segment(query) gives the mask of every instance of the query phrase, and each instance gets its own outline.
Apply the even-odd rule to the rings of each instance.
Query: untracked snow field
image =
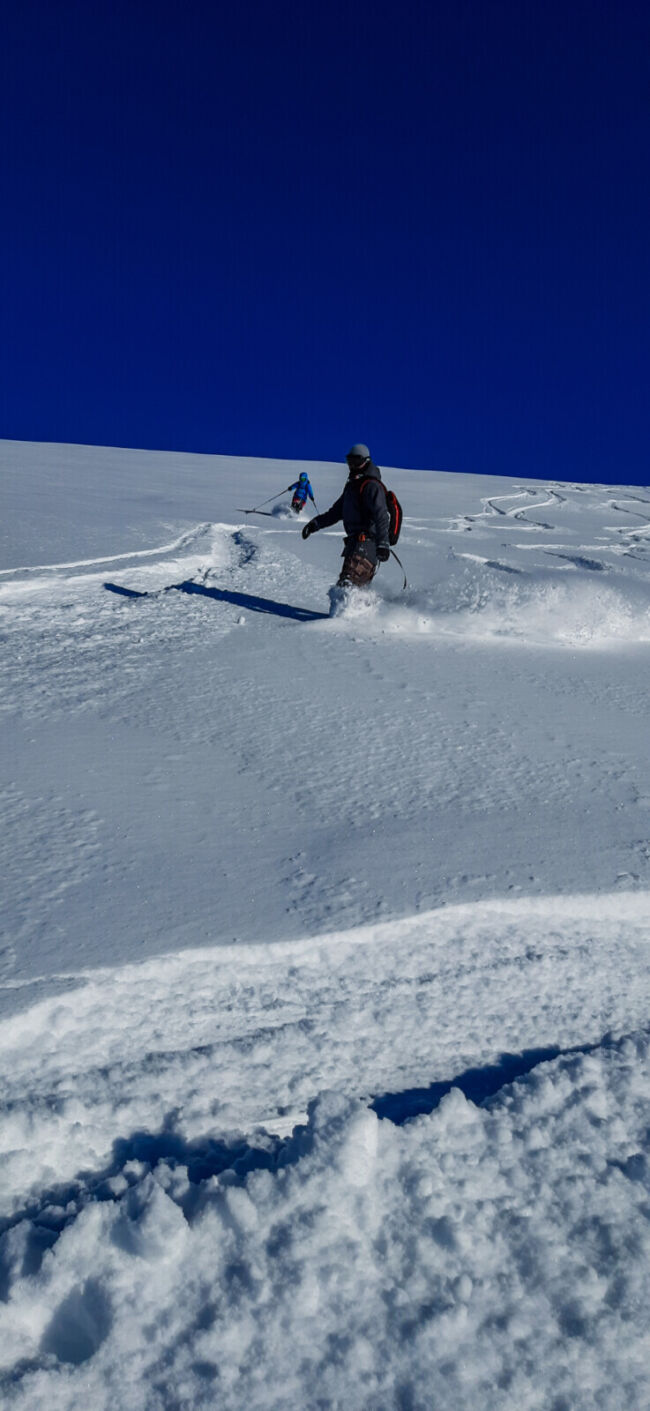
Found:
[[[398,551],[409,585],[392,559],[358,601],[329,616],[328,589],[339,573],[339,528],[303,540],[286,493],[260,516],[244,513],[297,479],[299,463],[1,442],[0,635],[2,658],[0,1052],[0,1400],[13,1411],[571,1411],[642,1411],[650,1405],[650,489],[383,470],[406,512]],[[341,492],[346,467],[306,462],[321,511]]]

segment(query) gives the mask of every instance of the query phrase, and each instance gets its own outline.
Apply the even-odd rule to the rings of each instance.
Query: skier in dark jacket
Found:
[[[302,530],[302,539],[308,539],[309,535],[343,520],[345,534],[343,554],[344,563],[336,586],[353,585],[359,587],[368,584],[374,576],[379,562],[387,561],[390,553],[389,538],[389,516],[384,488],[379,469],[373,463],[367,446],[359,443],[352,446],[346,457],[349,473],[343,492],[329,510],[314,517]]]

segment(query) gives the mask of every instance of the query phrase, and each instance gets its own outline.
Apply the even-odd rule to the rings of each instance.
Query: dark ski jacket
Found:
[[[380,470],[370,461],[360,473],[349,477],[341,495],[329,510],[316,516],[312,523],[317,530],[331,526],[342,520],[348,541],[356,542],[363,536],[378,544],[388,545],[390,520]]]

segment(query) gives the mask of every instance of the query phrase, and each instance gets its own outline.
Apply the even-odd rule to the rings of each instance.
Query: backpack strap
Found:
[[[362,482],[359,488],[359,495],[361,496],[365,488],[369,483],[373,482],[380,484],[385,489],[382,481],[378,481],[375,477],[366,477]]]
[[[384,482],[374,477],[366,477],[362,482],[359,488],[359,495],[361,499],[362,494],[368,484],[378,484],[381,488],[383,490],[388,509],[388,500],[389,492]]]

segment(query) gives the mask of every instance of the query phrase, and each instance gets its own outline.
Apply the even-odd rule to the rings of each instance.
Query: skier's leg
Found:
[[[337,586],[351,585],[355,587],[363,587],[368,585],[374,577],[377,567],[376,555],[374,541],[365,538],[346,545],[344,553],[344,560]]]

